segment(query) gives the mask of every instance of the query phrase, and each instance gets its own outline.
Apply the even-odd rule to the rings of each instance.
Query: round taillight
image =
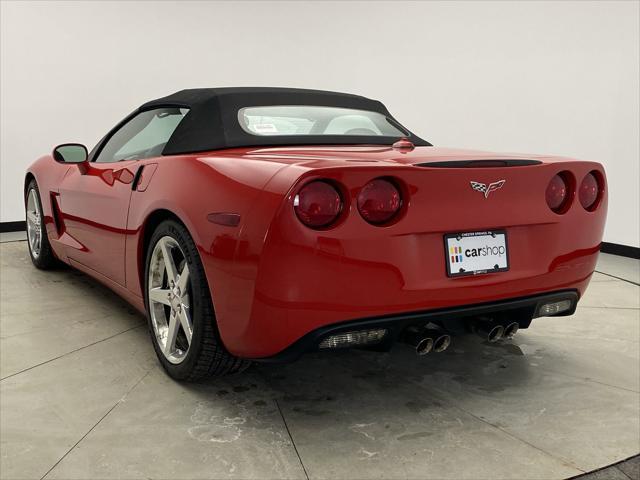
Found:
[[[321,228],[326,227],[333,223],[339,215],[342,209],[342,199],[337,189],[328,182],[319,180],[321,181],[312,181],[301,188],[294,198],[294,209],[298,217],[304,225],[314,228]]]
[[[569,186],[567,180],[561,174],[557,174],[552,178],[547,187],[546,192],[546,201],[550,209],[557,213],[561,212],[566,206],[569,195]]]
[[[365,185],[358,195],[357,202],[358,209],[361,215],[367,222],[378,225],[388,223],[398,213],[402,205],[402,199],[399,189],[391,182],[384,179],[375,179]]]
[[[581,183],[578,193],[579,200],[584,209],[590,211],[594,209],[600,193],[600,187],[597,179],[593,172],[589,172],[584,178]]]

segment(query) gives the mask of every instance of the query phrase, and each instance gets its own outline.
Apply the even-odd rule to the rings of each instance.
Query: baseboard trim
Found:
[[[26,221],[15,221],[13,222],[0,222],[0,232],[3,233],[11,232],[26,231]]]
[[[613,243],[606,242],[602,242],[601,247],[601,252],[636,259],[640,259],[640,248],[624,245]]]
[[[619,244],[607,242],[602,242],[601,247],[601,252],[636,259],[640,259],[640,248]],[[0,232],[4,233],[9,232],[26,231],[26,221],[15,221],[13,222],[0,222]]]

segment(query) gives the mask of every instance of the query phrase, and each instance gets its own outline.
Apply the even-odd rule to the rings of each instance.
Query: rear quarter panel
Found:
[[[198,249],[208,280],[218,324],[223,337],[228,325],[234,322],[236,318],[248,315],[252,303],[253,289],[258,264],[267,230],[286,192],[275,182],[269,182],[285,165],[268,162],[228,158],[223,155],[187,156],[170,156],[140,161],[141,165],[155,164],[156,168],[143,191],[134,191],[129,209],[126,246],[127,263],[126,274],[127,289],[139,297],[143,297],[145,260],[146,254],[144,241],[148,220],[154,213],[162,210],[170,212],[182,221],[190,233]],[[240,215],[240,223],[236,226],[219,225],[208,220],[207,216],[212,213],[235,213]]]

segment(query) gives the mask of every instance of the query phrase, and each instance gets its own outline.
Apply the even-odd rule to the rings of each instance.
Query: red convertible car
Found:
[[[147,315],[153,344],[161,364],[173,378],[188,380],[240,371],[252,361],[289,361],[306,352],[351,347],[385,350],[398,341],[411,344],[419,354],[445,350],[456,333],[477,332],[490,342],[510,337],[520,328],[527,328],[535,317],[572,315],[594,272],[605,222],[607,202],[605,173],[600,163],[548,156],[501,154],[434,147],[402,126],[380,102],[354,95],[322,91],[276,88],[219,88],[186,90],[146,103],[120,122],[90,152],[81,144],[63,144],[35,162],[26,173],[24,188],[30,255],[37,268],[49,268],[62,261],[103,282]]]

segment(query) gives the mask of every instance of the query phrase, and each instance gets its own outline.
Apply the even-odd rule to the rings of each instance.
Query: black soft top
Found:
[[[363,144],[390,145],[400,137],[346,135],[316,135],[258,136],[247,133],[240,125],[237,112],[242,108],[256,106],[306,105],[348,108],[378,112],[396,121],[381,102],[356,95],[326,91],[288,88],[248,87],[236,88],[212,88],[186,89],[165,97],[150,101],[142,105],[133,115],[143,111],[160,107],[185,107],[191,109],[171,136],[162,153],[164,155],[190,153],[236,147],[251,146],[294,145],[316,145],[321,144],[350,145]],[[430,146],[430,144],[402,127],[409,133],[408,138],[416,145]]]

